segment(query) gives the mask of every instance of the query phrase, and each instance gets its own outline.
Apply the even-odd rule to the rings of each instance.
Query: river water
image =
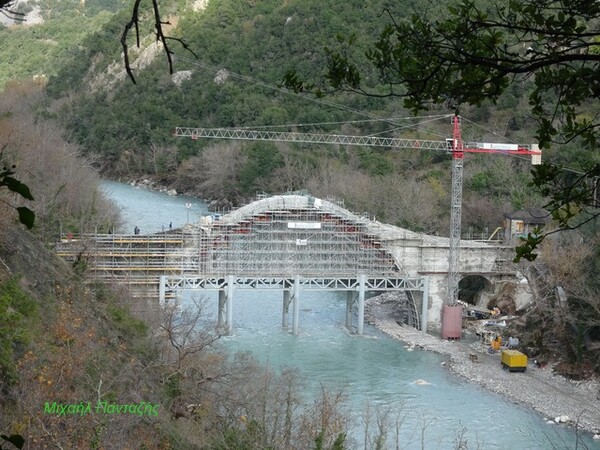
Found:
[[[401,431],[403,449],[454,449],[458,430],[464,427],[469,449],[576,449],[575,431],[563,426],[549,424],[534,411],[511,403],[499,396],[456,377],[441,365],[443,359],[438,355],[422,351],[412,351],[369,326],[365,326],[366,337],[350,336],[345,331],[345,294],[314,292],[301,294],[300,332],[296,337],[281,328],[281,292],[239,291],[235,295],[233,309],[233,333],[220,341],[230,352],[250,351],[261,361],[276,369],[293,365],[307,376],[309,391],[317,392],[324,385],[327,389],[344,390],[348,398],[348,405],[357,414],[361,414],[367,404],[391,408],[405,416]],[[193,198],[149,191],[124,184],[106,181],[102,187],[123,210],[124,232],[130,233],[137,225],[143,234],[161,231],[171,223],[175,228],[209,213],[204,202]],[[585,435],[577,448],[600,448],[600,444]],[[204,296],[212,299],[211,304],[216,305],[216,295]],[[429,384],[418,384],[415,380],[424,380]]]

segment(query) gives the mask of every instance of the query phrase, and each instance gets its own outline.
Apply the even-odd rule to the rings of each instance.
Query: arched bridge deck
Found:
[[[334,203],[302,195],[282,195],[261,199],[221,217],[203,217],[199,224],[170,232],[147,236],[126,236],[108,235],[63,241],[57,248],[58,254],[68,259],[86,261],[90,274],[96,279],[153,287],[163,301],[171,295],[186,289],[210,289],[219,291],[219,320],[228,331],[232,326],[233,292],[238,289],[278,289],[283,291],[283,324],[287,326],[287,313],[291,304],[293,308],[293,331],[297,333],[297,310],[301,291],[317,289],[339,290],[348,292],[347,325],[352,325],[349,319],[355,307],[358,315],[357,333],[362,333],[365,293],[393,290],[405,291],[410,297],[411,325],[426,329],[429,300],[429,277],[433,274],[447,272],[448,239],[423,235],[376,222],[354,214]],[[498,269],[498,250],[489,245],[470,243],[471,256],[460,263],[467,272],[490,273]],[[416,305],[417,300],[421,306],[419,315]]]

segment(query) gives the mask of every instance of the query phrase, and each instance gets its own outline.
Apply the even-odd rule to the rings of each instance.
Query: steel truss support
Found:
[[[354,306],[356,305],[357,317],[356,333],[361,336],[364,332],[364,320],[365,298],[367,292],[404,291],[418,291],[422,293],[422,307],[421,328],[426,330],[429,289],[427,277],[415,278],[380,278],[361,275],[354,278],[302,278],[298,276],[291,278],[254,278],[229,276],[225,278],[188,277],[174,276],[161,276],[159,289],[161,305],[164,301],[167,293],[174,294],[187,290],[218,290],[218,326],[224,327],[227,334],[231,334],[232,328],[234,291],[238,289],[259,289],[270,290],[274,289],[283,290],[282,313],[282,327],[287,329],[290,304],[292,305],[292,334],[297,335],[299,330],[300,294],[301,290],[324,290],[343,291],[347,292],[346,313],[346,327],[351,330]]]
[[[295,281],[295,277],[278,277],[274,278],[252,277],[237,277],[233,276],[223,277],[187,276],[170,275],[161,277],[161,283],[165,282],[163,297],[167,291],[194,290],[218,290],[225,289],[231,277],[236,289],[291,290]],[[399,278],[365,276],[365,290],[378,292],[403,290],[412,291],[422,291],[423,285],[423,277],[397,277]],[[299,278],[301,290],[324,290],[347,291],[357,291],[360,283],[359,276],[355,277]]]

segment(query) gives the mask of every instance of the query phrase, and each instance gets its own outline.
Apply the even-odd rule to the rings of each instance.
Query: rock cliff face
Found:
[[[195,12],[204,10],[205,9],[207,4],[208,4],[208,0],[194,0],[192,4],[192,8]]]
[[[29,12],[28,11],[22,21],[28,25],[32,25],[39,24],[44,22],[44,20],[40,13],[41,11],[40,7],[37,4],[37,0],[17,0],[11,10],[19,10],[23,6],[32,8]],[[9,14],[7,15],[0,14],[0,24],[7,26],[15,25],[22,20],[14,20],[12,15]]]

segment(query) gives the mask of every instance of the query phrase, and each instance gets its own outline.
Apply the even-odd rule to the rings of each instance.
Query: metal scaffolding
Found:
[[[299,275],[307,277],[373,275],[384,276],[399,276],[399,269],[392,256],[384,247],[377,236],[370,234],[358,218],[343,217],[315,208],[304,207],[257,212],[235,222],[217,220],[203,227],[204,234],[200,241],[200,274],[218,276],[233,274],[237,276],[288,277]]]
[[[403,272],[378,233],[369,228],[372,221],[351,213],[334,203],[305,195],[286,195],[261,199],[223,216],[215,215],[202,218],[198,225],[188,225],[184,229],[150,235],[100,235],[71,237],[63,240],[56,247],[57,254],[74,263],[84,264],[91,280],[126,284],[140,296],[158,297],[162,301],[186,289],[215,289],[219,291],[219,316],[230,331],[233,288],[278,288],[284,291],[284,311],[288,310],[291,301],[295,306],[293,333],[297,332],[299,290],[340,290],[348,292],[347,326],[352,327],[351,313],[356,308],[358,315],[357,333],[362,335],[365,292],[406,291],[411,300],[410,323],[419,328],[420,321],[412,296],[413,290],[426,294],[426,280],[412,277]]]
[[[111,234],[69,235],[62,238],[55,248],[57,255],[86,271],[91,280],[128,285],[135,296],[158,296],[158,280],[161,275],[180,275],[198,270],[197,265],[189,256],[191,252],[186,248],[189,241],[189,235],[180,231],[175,231],[167,234],[143,235],[115,235]]]

